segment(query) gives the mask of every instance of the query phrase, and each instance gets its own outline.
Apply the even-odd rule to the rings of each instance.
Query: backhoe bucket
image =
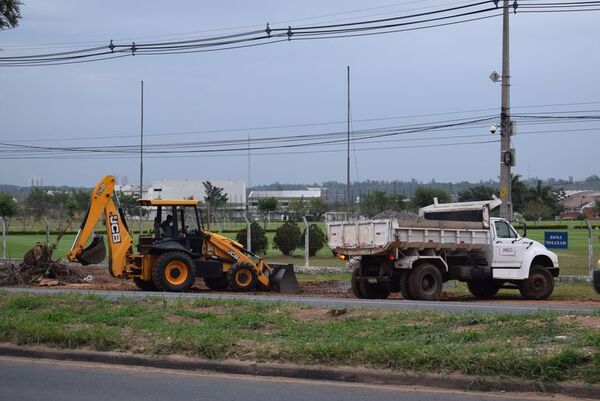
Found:
[[[104,241],[102,235],[96,235],[93,239],[89,246],[82,250],[82,252],[75,258],[83,265],[98,264],[104,261],[106,254],[106,250]]]
[[[281,264],[269,264],[273,271],[269,279],[270,283],[270,287],[272,290],[284,293],[295,293],[300,292],[300,288],[297,279],[295,275],[294,268],[293,264],[289,264],[285,265]]]

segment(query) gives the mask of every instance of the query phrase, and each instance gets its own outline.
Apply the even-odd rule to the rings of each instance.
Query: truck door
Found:
[[[520,240],[518,240],[518,235],[506,220],[495,220],[493,225],[494,231],[493,254],[492,267],[501,268],[520,268],[523,258],[525,244]]]

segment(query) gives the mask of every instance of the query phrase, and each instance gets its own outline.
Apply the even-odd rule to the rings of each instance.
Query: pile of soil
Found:
[[[57,285],[71,283],[82,283],[87,275],[81,268],[70,266],[58,260],[52,259],[52,254],[56,246],[43,243],[38,243],[25,254],[21,263],[16,263],[8,261],[4,262],[0,262],[0,285],[19,285],[28,284]]]
[[[397,219],[404,220],[406,219],[411,220],[420,217],[416,214],[408,211],[400,210],[387,210],[379,213],[372,218],[375,219]]]

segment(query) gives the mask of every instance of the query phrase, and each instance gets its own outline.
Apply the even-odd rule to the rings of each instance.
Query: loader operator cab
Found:
[[[138,203],[142,206],[150,208],[150,213],[155,213],[153,232],[140,236],[139,247],[139,251],[157,246],[166,246],[166,242],[176,242],[182,245],[193,253],[200,253],[202,245],[202,219],[201,214],[197,207],[199,202],[196,200],[140,200]]]

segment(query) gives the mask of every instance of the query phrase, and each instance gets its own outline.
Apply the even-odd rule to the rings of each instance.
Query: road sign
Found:
[[[494,82],[500,82],[501,78],[499,74],[495,71],[493,71],[488,78]]]
[[[544,232],[544,244],[547,248],[564,249],[568,249],[568,232]]]

